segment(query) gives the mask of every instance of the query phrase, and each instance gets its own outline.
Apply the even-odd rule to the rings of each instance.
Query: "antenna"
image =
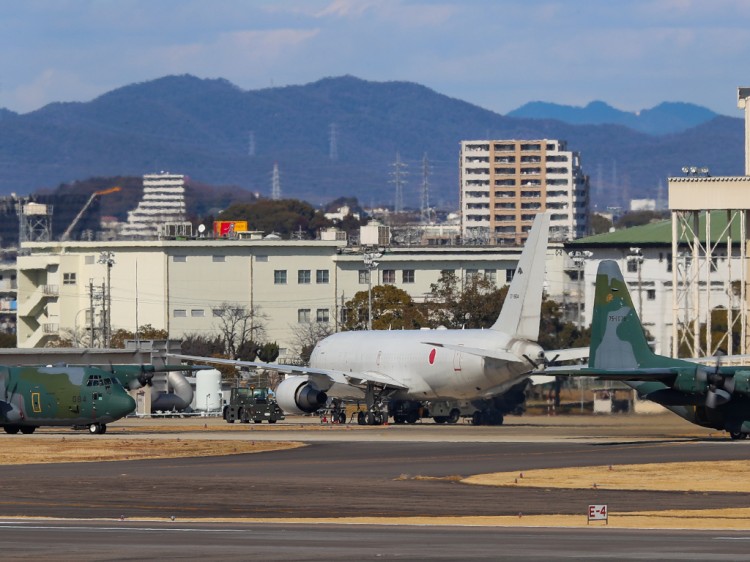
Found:
[[[250,131],[248,135],[248,156],[253,157],[256,155],[256,148],[255,135],[254,131]]]

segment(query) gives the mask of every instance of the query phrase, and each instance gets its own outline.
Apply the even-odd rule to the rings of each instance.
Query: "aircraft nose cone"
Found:
[[[110,399],[110,413],[115,418],[120,418],[125,416],[134,411],[136,406],[135,400],[128,394],[124,392],[113,394]]]

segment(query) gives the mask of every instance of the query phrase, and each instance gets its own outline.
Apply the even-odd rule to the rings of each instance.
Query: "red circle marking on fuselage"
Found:
[[[429,362],[431,365],[434,364],[435,359],[436,355],[436,349],[434,348],[430,351],[429,356]]]

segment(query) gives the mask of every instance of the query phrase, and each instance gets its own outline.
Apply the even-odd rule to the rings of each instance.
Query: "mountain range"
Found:
[[[658,135],[677,133],[709,121],[718,115],[712,111],[698,105],[681,102],[664,102],[652,108],[636,112],[628,112],[616,109],[602,101],[593,101],[584,107],[569,106],[546,102],[534,101],[508,113],[508,117],[539,119],[553,119],[572,124],[586,124],[590,125],[609,124],[621,125],[647,134]]]
[[[592,180],[592,203],[596,206],[624,205],[631,197],[655,197],[669,175],[680,175],[684,165],[708,166],[713,175],[739,175],[744,171],[743,119],[709,115],[695,106],[664,104],[651,110],[662,122],[680,114],[681,125],[662,135],[639,131],[621,115],[618,123],[577,124],[564,121],[564,114],[526,113],[526,117],[504,116],[410,82],[372,82],[349,76],[322,79],[311,84],[246,91],[223,79],[202,79],[183,74],[118,88],[89,102],[54,103],[24,115],[0,110],[0,192],[25,194],[94,176],[134,176],[161,171],[179,172],[205,184],[240,187],[269,197],[276,164],[282,197],[299,198],[318,205],[344,195],[357,197],[365,205],[393,205],[395,189],[393,182],[396,158],[407,166],[401,166],[405,206],[418,207],[426,170],[431,206],[455,208],[458,202],[458,157],[460,140],[519,138],[567,140],[568,149],[580,152],[582,165]]]

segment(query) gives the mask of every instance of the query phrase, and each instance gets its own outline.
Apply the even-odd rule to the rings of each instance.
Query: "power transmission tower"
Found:
[[[425,224],[429,223],[430,219],[430,209],[429,186],[429,175],[430,171],[428,162],[427,153],[424,153],[422,163],[422,185],[420,214],[422,223]]]
[[[338,134],[337,131],[337,127],[336,123],[331,123],[329,126],[329,159],[334,162],[338,160],[337,139]]]
[[[248,137],[248,156],[253,157],[256,155],[256,147],[255,136],[254,131],[250,131]]]
[[[392,165],[394,169],[391,174],[394,178],[389,182],[395,184],[395,192],[394,213],[401,213],[403,210],[403,187],[405,183],[405,176],[409,174],[404,169],[408,166],[400,160],[400,155],[397,151],[396,156],[396,161]]]
[[[280,176],[279,172],[278,163],[276,161],[274,165],[272,177],[272,181],[271,200],[281,200],[281,193]]]

